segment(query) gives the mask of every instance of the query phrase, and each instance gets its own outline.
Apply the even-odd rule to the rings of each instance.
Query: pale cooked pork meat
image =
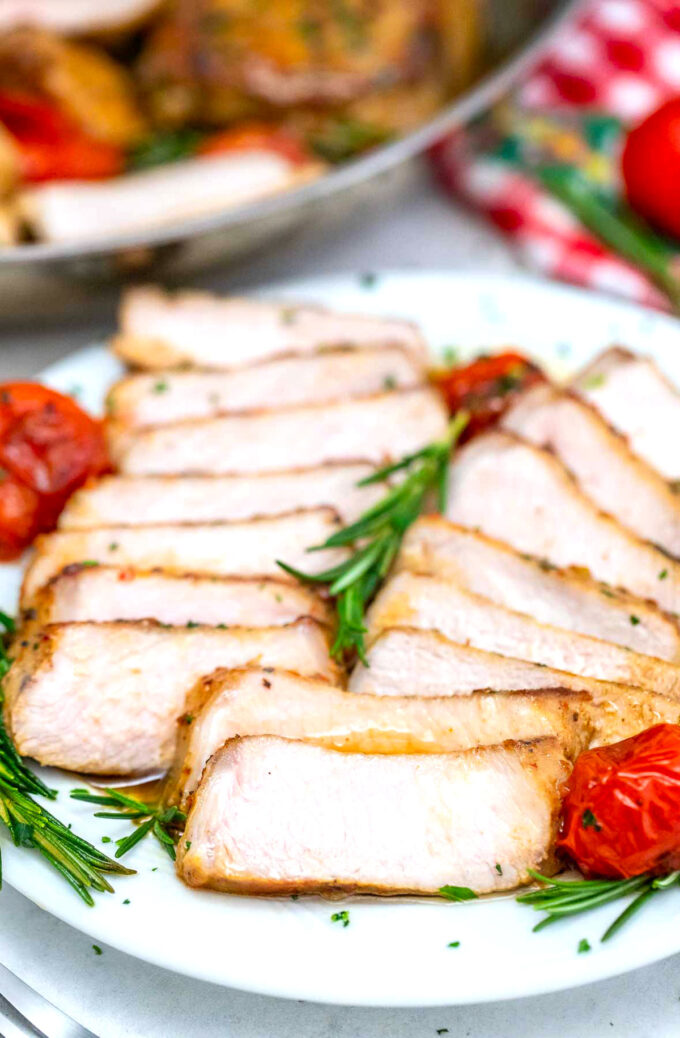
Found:
[[[82,530],[61,530],[47,534],[37,540],[35,554],[26,571],[22,591],[22,605],[29,605],[35,592],[64,568],[74,563],[103,564],[150,569],[158,567],[175,571],[230,576],[274,576],[292,581],[276,563],[278,558],[293,566],[314,572],[345,559],[345,550],[333,549],[309,554],[306,548],[324,542],[340,526],[336,515],[332,509],[317,509],[268,518],[228,523],[161,525],[142,527],[106,527]]]
[[[615,587],[621,586],[642,598],[650,599],[671,613],[680,612],[680,565],[662,551],[638,538],[600,511],[579,489],[562,464],[547,452],[503,432],[490,432],[475,439],[458,452],[450,468],[447,517],[460,525],[478,529],[513,546],[517,550],[545,558],[561,567],[578,566],[586,568],[593,577]],[[631,624],[636,625],[637,618],[634,614]]]
[[[451,697],[460,698],[479,694],[477,690],[484,688],[497,690],[492,694],[527,695],[533,690],[561,689],[588,693],[591,703],[584,711],[593,730],[591,745],[613,742],[629,737],[660,722],[676,724],[680,721],[680,700],[650,690],[578,676],[537,664],[476,649],[450,641],[437,631],[402,628],[390,628],[381,633],[367,651],[368,667],[357,664],[349,679],[349,692],[386,696]]]
[[[325,505],[334,508],[345,522],[352,522],[384,494],[384,487],[379,484],[362,487],[356,485],[375,471],[371,464],[356,462],[266,475],[177,477],[173,476],[149,476],[143,477],[112,475],[91,481],[72,495],[59,519],[59,527],[65,529],[100,526],[190,522],[195,523],[247,519]]]
[[[219,626],[263,627],[285,625],[305,615],[326,623],[331,623],[331,608],[312,589],[271,578],[200,577],[189,574],[173,574],[163,571],[141,571],[104,566],[93,567],[75,564],[66,568],[36,594],[27,616],[41,625],[68,622],[155,619],[161,623],[180,626],[192,623]]]
[[[452,641],[508,656],[522,658],[558,669],[602,680],[644,687],[680,699],[680,667],[588,636],[541,624],[525,614],[513,612],[469,592],[450,581],[403,572],[387,582],[379,592],[368,612],[369,641],[388,628],[405,626],[439,631]]]
[[[115,352],[125,361],[139,367],[154,369],[194,365],[205,368],[229,370],[288,354],[310,354],[329,346],[401,345],[426,365],[427,359],[426,345],[418,328],[410,322],[368,316],[337,313],[320,307],[275,303],[245,298],[221,298],[202,292],[169,293],[157,287],[148,286],[129,289],[123,299],[120,314],[120,331],[113,344]]]
[[[582,572],[558,569],[546,561],[517,553],[506,545],[472,530],[458,526],[437,515],[419,518],[406,533],[397,562],[398,568],[454,580],[469,590],[517,612],[527,613],[540,622],[564,628],[629,647],[635,651],[675,662],[680,661],[680,630],[676,622],[650,603],[621,591],[605,587],[591,580]],[[631,615],[636,616],[638,623],[631,623]]]
[[[358,459],[381,464],[418,450],[445,434],[449,418],[442,398],[434,389],[422,388],[387,393],[342,403],[310,406],[184,422],[137,431],[129,431],[113,422],[108,425],[109,445],[113,460],[123,473],[130,475],[186,474],[248,474],[308,467],[350,459]]]
[[[368,667],[357,662],[349,678],[348,687],[351,692],[384,696],[405,696],[438,697],[468,695],[481,689],[491,689],[501,692],[530,691],[557,687],[569,690],[586,692],[597,700],[624,687],[632,692],[632,686],[617,684],[553,668],[546,665],[477,648],[461,641],[452,641],[437,630],[405,627],[387,627],[373,640],[367,649]]]
[[[418,359],[398,346],[372,349],[344,349],[324,351],[308,357],[286,357],[231,372],[171,371],[160,376],[156,373],[135,373],[114,384],[107,397],[107,412],[111,419],[134,428],[160,425],[189,419],[213,417],[220,414],[325,403],[372,395],[388,390],[411,388],[424,381],[424,369]]]
[[[502,427],[526,440],[555,454],[574,477],[582,490],[597,506],[643,539],[652,542],[676,557],[680,555],[680,498],[661,475],[633,453],[623,437],[611,429],[593,407],[573,395],[543,384],[531,388],[522,395],[501,420]]]
[[[445,884],[467,886],[477,893],[511,889],[529,880],[529,869],[549,866],[562,786],[569,769],[554,737],[451,754],[378,756],[344,753],[308,744],[267,737],[232,740],[211,759],[197,792],[177,856],[177,873],[188,885],[249,894],[333,893],[434,894]]]
[[[575,378],[572,384],[575,391],[591,402],[610,424],[627,438],[633,450],[670,482],[680,480],[680,454],[676,446],[680,441],[680,392],[650,358],[640,356],[622,348],[614,347],[602,353]]]
[[[318,744],[348,752],[377,753],[419,753],[459,751],[512,739],[556,735],[569,758],[586,747],[591,733],[589,718],[590,697],[586,694],[553,689],[522,693],[479,692],[468,696],[436,699],[364,696],[342,691],[327,684],[279,670],[254,669],[235,671],[221,671],[199,682],[186,699],[186,714],[192,721],[181,724],[173,772],[166,797],[185,809],[210,757],[235,736],[274,735]]]
[[[276,666],[324,679],[337,680],[340,673],[329,657],[327,630],[313,620],[305,619],[287,626],[255,629],[165,628],[153,623],[80,623],[51,625],[43,629],[25,627],[12,648],[13,663],[4,682],[6,723],[19,753],[49,765],[96,774],[141,774],[167,768],[173,759],[177,718],[182,714],[186,694],[198,679],[219,667]]]

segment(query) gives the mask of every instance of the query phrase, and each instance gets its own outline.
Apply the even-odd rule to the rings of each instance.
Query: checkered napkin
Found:
[[[587,170],[588,175],[618,191],[618,159],[623,132],[666,100],[680,94],[680,3],[669,0],[589,0],[560,32],[540,62],[512,98],[479,123],[442,141],[432,149],[432,160],[440,181],[454,194],[482,212],[513,241],[525,262],[549,276],[626,296],[644,304],[668,308],[667,299],[642,271],[610,250],[533,173],[525,153],[548,146],[552,155]]]

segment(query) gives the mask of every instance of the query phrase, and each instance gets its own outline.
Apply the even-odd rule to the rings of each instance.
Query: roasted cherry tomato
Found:
[[[198,147],[198,153],[202,155],[210,155],[247,150],[272,151],[280,155],[296,165],[302,164],[310,159],[310,154],[297,135],[282,128],[264,124],[254,123],[243,127],[218,132],[207,137]]]
[[[680,238],[680,97],[666,103],[648,117],[628,134],[622,154],[622,171],[628,200],[632,208],[663,231]]]
[[[124,153],[119,147],[91,138],[50,103],[27,95],[1,92],[0,97],[0,121],[13,138],[19,158],[20,171],[24,180],[34,182],[58,179],[99,179],[116,175],[124,169]]]
[[[90,476],[99,474],[108,468],[109,464],[101,425],[84,412],[73,399],[37,383],[17,382],[0,384],[0,558],[9,559],[17,556],[38,533],[53,528],[60,512],[70,494]]]
[[[515,352],[507,352],[492,356],[480,357],[468,365],[434,372],[433,380],[445,396],[451,414],[463,409],[470,413],[471,418],[464,435],[466,439],[491,425],[501,417],[517,394],[529,386],[545,378],[539,368],[526,358]]]
[[[557,848],[567,853],[587,876],[628,878],[648,872],[665,873],[680,868],[680,725],[659,724],[627,740],[587,751],[578,757],[569,781],[563,807],[563,821]]]

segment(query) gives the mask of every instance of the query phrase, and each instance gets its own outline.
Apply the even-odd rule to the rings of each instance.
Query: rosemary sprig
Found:
[[[545,912],[546,916],[532,929],[536,932],[563,918],[597,908],[602,905],[626,896],[635,895],[633,899],[606,930],[601,939],[602,943],[609,940],[655,894],[680,882],[680,870],[658,877],[647,874],[623,880],[564,880],[546,877],[530,869],[531,876],[543,885],[540,889],[531,891],[516,898],[519,903],[531,905],[535,910]]]
[[[110,819],[127,819],[133,822],[141,822],[130,834],[116,841],[117,849],[114,856],[119,859],[151,832],[174,862],[176,855],[175,846],[179,838],[181,825],[186,821],[186,815],[176,807],[162,807],[157,804],[147,803],[115,789],[108,790],[106,794],[93,794],[84,789],[71,790],[70,798],[111,808],[109,811],[97,811],[94,817]]]
[[[79,836],[33,799],[32,795],[41,795],[53,800],[58,794],[43,783],[41,779],[25,766],[18,754],[6,729],[2,717],[3,696],[0,691],[0,820],[7,828],[15,846],[36,849],[64,878],[88,905],[95,904],[90,890],[112,892],[113,888],[105,877],[105,873],[128,874],[133,872],[111,859]],[[14,621],[0,610],[0,622],[5,632],[0,638],[0,678],[6,674],[11,664],[5,643],[6,639],[15,629]],[[0,858],[0,887],[2,880],[2,866]]]
[[[362,514],[358,520],[335,533],[322,544],[309,549],[313,551],[360,544],[348,560],[317,574],[307,574],[277,559],[277,564],[286,572],[304,582],[327,585],[329,594],[335,597],[338,621],[337,635],[331,650],[332,657],[341,658],[353,649],[366,664],[364,637],[366,630],[364,619],[366,606],[391,567],[406,530],[420,515],[431,492],[436,490],[438,511],[444,511],[446,506],[448,467],[452,451],[469,420],[468,413],[460,412],[452,419],[445,438],[377,471],[357,485],[364,486],[384,481],[397,472],[406,473],[402,481],[388,492],[382,500]]]

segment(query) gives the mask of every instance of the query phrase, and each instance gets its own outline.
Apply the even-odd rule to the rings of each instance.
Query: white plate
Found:
[[[617,904],[533,934],[538,915],[505,896],[462,905],[431,901],[355,899],[343,904],[351,914],[348,928],[330,921],[335,905],[318,899],[258,899],[191,891],[176,880],[169,858],[149,839],[127,858],[138,874],[115,881],[115,895],[99,896],[95,908],[87,908],[37,855],[16,849],[1,835],[6,881],[39,905],[99,942],[180,973],[246,990],[299,999],[361,1005],[414,1006],[476,1002],[537,994],[595,981],[659,960],[680,950],[680,890],[672,890],[652,900],[633,924],[604,946],[598,938],[621,906]],[[562,373],[581,365],[600,349],[616,341],[650,354],[680,385],[680,325],[673,319],[575,290],[528,279],[434,272],[381,274],[375,280],[346,276],[299,282],[268,290],[267,295],[320,301],[339,308],[407,316],[420,322],[434,348],[460,347],[463,353],[515,343]],[[80,386],[80,400],[95,409],[119,368],[102,348],[97,347],[79,352],[47,370],[45,380],[67,392]],[[67,799],[75,780],[59,773],[46,773],[49,782],[60,790],[56,813],[96,844],[105,835],[115,839],[126,830],[126,825],[92,818],[92,808]],[[14,609],[18,567],[0,567],[0,607]],[[585,936],[593,946],[590,954],[577,954],[578,941]]]

